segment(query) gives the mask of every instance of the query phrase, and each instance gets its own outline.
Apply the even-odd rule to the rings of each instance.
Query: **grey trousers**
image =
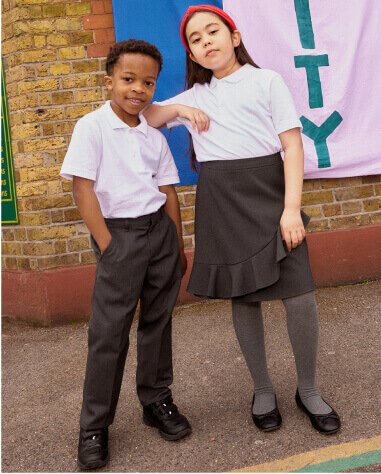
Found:
[[[171,319],[181,282],[181,273],[178,242],[175,224],[162,208],[155,213],[133,219],[104,219],[112,235],[111,243],[102,255],[92,238],[93,247],[97,257],[96,277],[93,294],[93,310],[88,333],[88,353],[80,425],[85,430],[104,428],[113,422],[120,391],[126,358],[129,346],[129,333],[136,307],[140,298],[140,315],[137,334],[137,372],[136,376],[137,392],[140,401],[144,406],[160,400],[171,394],[169,387],[173,379],[172,360]]]

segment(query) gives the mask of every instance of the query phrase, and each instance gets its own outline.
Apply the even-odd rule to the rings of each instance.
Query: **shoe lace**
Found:
[[[83,440],[86,451],[89,454],[94,454],[98,452],[102,449],[102,443],[101,436],[102,436],[101,432],[97,431],[87,431],[83,436]]]

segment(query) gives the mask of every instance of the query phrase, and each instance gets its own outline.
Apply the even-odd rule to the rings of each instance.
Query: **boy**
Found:
[[[129,332],[139,298],[141,307],[138,329],[137,393],[143,408],[143,422],[159,429],[160,435],[169,440],[177,440],[191,433],[191,426],[173,403],[169,386],[172,382],[171,317],[180,286],[181,275],[186,269],[178,199],[173,184],[179,182],[177,170],[166,140],[161,133],[148,125],[141,112],[150,102],[154,94],[157,77],[162,67],[162,57],[156,47],[144,41],[130,40],[116,43],[107,57],[105,84],[111,95],[111,101],[80,119],[76,125],[61,171],[61,176],[73,180],[73,194],[81,215],[91,234],[92,244],[97,257],[96,278],[93,295],[93,313],[89,325],[88,354],[81,415],[78,454],[78,465],[82,470],[103,467],[108,461],[108,427],[113,421],[120,390],[129,343]]]

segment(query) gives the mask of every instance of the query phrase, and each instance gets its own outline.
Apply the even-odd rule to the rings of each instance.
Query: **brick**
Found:
[[[110,0],[104,0],[104,3],[105,13],[111,13],[113,12],[112,7],[112,1]]]
[[[51,219],[50,214],[49,212],[38,212],[34,213],[20,213],[20,225],[27,226],[31,226],[46,225],[51,223]]]
[[[50,123],[47,123],[42,125],[42,135],[46,137],[46,136],[50,136],[55,134],[54,129],[54,124]]]
[[[98,74],[92,74],[90,77],[90,79],[89,86],[94,87],[103,87],[104,85],[104,81],[105,73],[102,73]]]
[[[92,0],[91,5],[91,12],[94,14],[101,14],[106,13],[105,10],[105,6],[103,0]]]
[[[28,125],[23,125],[14,127],[11,129],[12,139],[15,140],[22,140],[26,138],[36,137],[41,135],[41,127],[37,124],[26,124]]]
[[[64,215],[64,220],[65,222],[76,221],[80,221],[83,219],[82,218],[79,211],[77,207],[70,209],[66,209],[63,211]]]
[[[23,113],[23,123],[37,122],[46,121],[56,121],[64,119],[64,112],[62,108],[40,108],[36,110],[28,110]]]
[[[21,257],[17,259],[17,269],[23,271],[32,269],[31,268],[31,263],[29,258],[27,257]]]
[[[11,229],[7,229],[3,228],[2,231],[2,241],[11,241],[15,240],[14,231]]]
[[[14,230],[15,236],[15,240],[20,241],[26,241],[27,239],[26,229],[24,228],[18,228]]]
[[[190,186],[176,186],[175,190],[176,188],[177,193],[194,192],[195,192],[196,188],[195,184]]]
[[[59,180],[49,181],[47,184],[47,194],[50,195],[62,194],[62,182],[59,178]]]
[[[73,205],[73,197],[69,194],[58,196],[50,196],[35,198],[31,198],[26,200],[25,207],[26,210],[41,210],[46,209],[57,208],[68,207]]]
[[[27,177],[28,181],[43,181],[48,180],[52,178],[58,178],[61,167],[59,166],[54,166],[56,167],[52,167],[44,168],[46,167],[32,168],[28,168],[27,171]]]
[[[183,240],[184,242],[184,248],[187,249],[192,248],[194,247],[193,238],[189,236],[184,236]]]
[[[52,138],[45,138],[25,140],[24,145],[25,152],[29,151],[48,150],[52,150],[56,149],[61,148],[66,145],[63,137],[56,137]]]
[[[66,266],[75,265],[79,265],[79,254],[68,254],[64,255],[55,256],[47,257],[43,257],[38,259],[38,268],[42,270],[52,268]]]
[[[81,263],[84,264],[89,264],[96,263],[96,259],[95,255],[93,251],[84,251],[86,252],[81,252],[80,255]]]
[[[46,38],[45,36],[37,35],[33,37],[34,45],[37,48],[41,48],[46,45]]]
[[[113,28],[114,26],[113,15],[111,14],[99,14],[97,15],[87,15],[83,17],[83,26],[85,30],[92,30],[106,28]]]
[[[61,104],[69,104],[73,103],[74,97],[74,95],[72,91],[65,91],[63,92],[53,92],[52,95],[52,102],[54,105]]]
[[[59,135],[65,135],[69,134],[71,136],[72,133],[75,125],[75,122],[71,122],[65,121],[67,122],[61,122],[57,123],[54,125],[55,133]]]
[[[66,19],[58,19],[54,20],[55,31],[75,31],[82,30],[82,22],[80,18],[70,18]]]
[[[110,43],[115,42],[115,39],[114,28],[107,28],[103,29],[95,30],[94,35],[95,39],[94,43]]]
[[[7,41],[3,42],[2,47],[2,54],[5,55],[19,51],[32,48],[34,46],[33,37],[29,36],[24,36],[17,38],[13,38]]]
[[[18,22],[15,24],[17,33],[18,34],[26,33],[31,34],[41,33],[42,34],[51,33],[55,31],[55,26],[52,21],[43,19],[45,20],[33,20],[26,23],[22,22]]]
[[[92,44],[87,46],[87,56],[90,58],[98,58],[107,56],[110,50],[113,45],[113,43],[106,43],[102,44]]]
[[[17,184],[16,186],[17,192],[16,190],[17,194],[18,197],[27,196],[33,196],[45,194],[47,188],[47,184],[45,183],[28,183],[26,184]]]
[[[88,235],[89,233],[89,232],[85,224],[83,223],[77,223],[79,224],[75,224],[76,230],[78,235]]]
[[[362,182],[362,184],[367,184],[380,183],[381,181],[381,175],[371,175],[369,176],[364,176],[361,178]]]
[[[381,212],[377,212],[377,213],[370,214],[370,220],[371,224],[381,224]]]
[[[65,17],[66,10],[65,5],[66,4],[51,4],[49,5],[44,5],[42,8],[42,16],[45,17]]]
[[[302,195],[302,205],[304,206],[309,205],[326,203],[333,202],[333,195],[332,191],[316,191],[312,192],[306,193]]]
[[[381,195],[381,183],[380,185],[376,184],[378,185],[375,185],[375,195]]]
[[[67,225],[63,226],[59,225],[55,225],[57,226],[31,228],[27,229],[27,233],[28,239],[33,240],[37,240],[39,241],[53,239],[60,239],[70,237],[76,234],[75,226],[71,225]]]
[[[68,245],[68,250],[69,252],[73,252],[83,250],[87,250],[91,248],[90,243],[89,237],[85,236],[87,237],[78,237],[73,239],[69,239],[67,243]]]
[[[63,59],[81,59],[86,57],[86,52],[84,47],[82,46],[74,46],[76,47],[72,47],[60,48],[58,51],[58,58]]]
[[[65,179],[62,182],[62,186],[63,192],[72,193],[72,181]]]
[[[53,223],[60,223],[64,222],[64,217],[63,210],[53,210],[51,213],[51,218]]]
[[[47,44],[51,46],[65,46],[69,45],[70,41],[70,39],[68,35],[62,34],[49,34],[47,37]]]
[[[323,214],[321,206],[307,206],[309,207],[304,207],[303,209],[306,214],[311,217],[323,217]]]
[[[33,68],[22,65],[7,70],[6,75],[6,83],[9,84],[15,81],[21,81],[27,79],[31,79],[35,77],[35,72]]]
[[[90,102],[101,101],[102,99],[102,90],[97,90],[92,89],[88,90],[74,91],[74,103],[86,103]]]
[[[330,225],[331,229],[348,228],[367,225],[371,222],[370,221],[369,215],[352,215],[354,216],[342,217],[334,218],[330,219]]]
[[[38,102],[40,106],[48,106],[52,105],[52,95],[49,91],[49,93],[42,93],[38,94]]]
[[[303,185],[303,192],[313,191],[314,190],[318,190],[321,188],[320,184],[320,180],[304,180]]]
[[[66,4],[66,15],[69,16],[80,16],[91,13],[91,3],[89,2],[83,2],[81,3],[74,3],[70,4],[70,3]]]
[[[88,60],[84,61],[74,61],[72,64],[73,73],[75,73],[96,72],[100,70],[100,66],[98,60]]]
[[[94,33],[91,31],[79,31],[77,32],[72,32],[70,35],[70,43],[72,46],[77,45],[83,45],[90,44],[94,42]]]
[[[329,217],[333,216],[340,215],[342,214],[341,205],[339,204],[326,204],[328,205],[323,205],[323,210],[324,216]]]
[[[84,75],[80,75],[67,77],[62,79],[62,85],[63,89],[83,88],[86,87],[90,86],[90,75],[86,74]]]
[[[23,247],[23,254],[27,256],[37,256],[54,255],[55,253],[53,242],[35,242],[31,243],[24,243],[22,247]]]
[[[345,215],[352,214],[356,214],[362,212],[362,206],[361,201],[351,201],[347,202],[344,202],[342,205],[343,214]]]
[[[369,212],[377,211],[381,210],[381,198],[375,198],[373,199],[364,200],[363,202],[364,208],[364,211]]]
[[[56,241],[53,243],[54,247],[54,253],[57,254],[67,253],[67,244],[65,240],[60,240],[62,241]]]
[[[38,104],[38,97],[33,95],[23,95],[25,96],[15,97],[10,101],[8,103],[8,107],[11,112],[16,110],[19,111],[26,108],[31,107],[36,107]]]
[[[184,202],[185,206],[194,206],[195,204],[196,193],[186,193],[182,196],[184,196]]]
[[[191,223],[183,223],[182,226],[183,231],[183,235],[193,235],[194,233],[194,222],[189,222]]]
[[[316,232],[325,231],[329,229],[329,224],[327,219],[324,219],[320,220],[313,220],[308,224],[307,231],[310,232]]]
[[[65,108],[66,118],[69,119],[77,119],[92,111],[92,109],[91,105],[83,105],[79,106],[75,106]]]
[[[58,76],[69,74],[71,73],[71,64],[69,63],[57,63],[50,65],[50,74],[53,75],[60,75]]]
[[[343,189],[335,190],[335,196],[338,201],[345,201],[353,199],[359,199],[367,197],[373,196],[374,192],[373,186],[369,185],[366,185],[358,187],[352,187]]]
[[[46,64],[41,64],[43,65],[38,65],[36,68],[36,76],[39,77],[45,77],[49,75],[49,66]]]
[[[16,270],[17,268],[17,258],[13,257],[6,257],[8,258],[3,258],[3,267],[8,270]]]
[[[194,208],[188,207],[190,208],[184,208],[180,210],[181,214],[181,217],[182,221],[187,221],[194,220]]]
[[[22,253],[21,244],[17,242],[2,242],[1,248],[2,250],[2,254],[5,255],[21,255]]]
[[[27,154],[19,154],[14,157],[14,164],[15,168],[19,169],[21,168],[28,167],[39,166],[43,164],[43,154],[41,153],[31,153]]]

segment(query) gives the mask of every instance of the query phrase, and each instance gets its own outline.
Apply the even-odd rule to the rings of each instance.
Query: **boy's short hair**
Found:
[[[161,72],[163,60],[160,52],[156,46],[143,40],[130,39],[118,42],[113,46],[111,48],[106,59],[106,71],[107,75],[112,75],[114,67],[118,60],[121,55],[130,53],[135,54],[141,54],[149,56],[153,58],[157,63],[159,67],[159,73]]]

